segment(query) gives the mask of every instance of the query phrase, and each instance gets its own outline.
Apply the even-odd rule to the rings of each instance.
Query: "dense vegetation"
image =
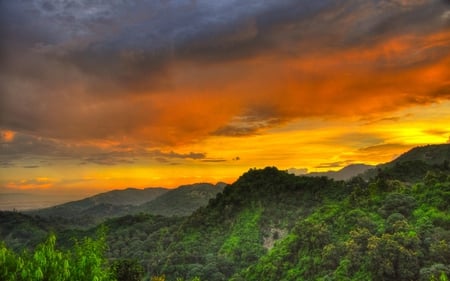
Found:
[[[101,232],[96,240],[85,238],[82,242],[76,242],[71,251],[60,251],[55,248],[56,238],[54,234],[50,235],[46,241],[38,246],[33,252],[24,251],[19,255],[7,249],[4,244],[0,244],[0,280],[28,280],[32,281],[49,280],[95,280],[97,281],[110,280],[114,277],[106,266],[107,262],[103,255],[106,246],[105,241],[105,235]]]
[[[413,159],[394,163],[379,168],[370,180],[357,177],[347,181],[336,181],[323,177],[298,177],[276,169],[250,170],[212,199],[206,207],[202,207],[188,217],[161,217],[142,213],[109,220],[103,224],[109,229],[104,240],[107,245],[100,268],[118,280],[123,276],[156,280],[280,280],[447,280],[450,275],[450,170],[448,162],[434,163]],[[74,230],[64,226],[63,221],[51,228],[51,223],[40,218],[11,213],[2,215],[8,218],[15,216],[22,220],[19,228],[27,227],[44,235],[50,230],[54,231],[60,241],[59,246],[63,258],[67,257],[69,265],[75,263],[69,259],[83,248],[69,238],[76,237],[81,241],[86,237],[93,237],[102,227],[97,227],[87,230]],[[20,245],[33,249],[35,244],[17,236],[24,234],[11,224],[11,229],[2,229],[1,234],[6,243],[17,251]],[[3,247],[2,251],[11,256],[17,254]]]

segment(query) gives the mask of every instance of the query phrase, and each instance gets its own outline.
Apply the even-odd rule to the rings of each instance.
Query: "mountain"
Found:
[[[442,167],[433,171],[434,175],[411,183],[377,177],[367,182],[357,178],[344,182],[322,177],[295,176],[271,167],[260,170],[253,169],[244,174],[234,183],[225,187],[207,206],[199,209],[180,223],[156,230],[147,230],[142,226],[147,222],[130,223],[112,231],[108,238],[111,257],[121,256],[141,261],[145,265],[152,265],[147,268],[149,276],[165,275],[167,280],[192,280],[195,275],[202,280],[218,281],[227,280],[235,281],[310,280],[433,280],[450,273],[450,254],[448,246],[450,239],[450,169]],[[133,241],[126,247],[125,241]]]
[[[363,173],[370,169],[374,168],[376,166],[371,165],[361,164],[351,164],[337,171],[318,172],[314,172],[306,174],[308,176],[325,176],[331,178],[335,180],[346,180],[351,179],[351,178]]]
[[[210,281],[335,280],[383,280],[387,281],[430,280],[447,280],[450,275],[450,183],[450,167],[446,163],[450,158],[444,157],[442,162],[425,162],[410,155],[405,155],[412,160],[395,161],[380,168],[376,175],[366,181],[359,176],[343,182],[324,177],[296,176],[272,167],[261,169],[251,169],[232,184],[228,185],[204,206],[185,217],[162,217],[142,213],[108,220],[104,223],[109,230],[107,237],[107,257],[113,260],[128,259],[139,261],[145,269],[148,276],[166,276],[155,280],[192,280],[196,277]],[[14,235],[26,233],[30,224],[43,233],[49,229],[48,220],[27,216],[20,225],[21,230],[14,230],[16,217],[11,217],[0,238],[18,244],[20,240]],[[85,230],[73,230],[54,227],[62,245],[69,247],[73,237],[80,239],[85,236],[91,236],[100,226]],[[179,188],[182,192],[194,187]],[[167,196],[169,191],[154,200]]]
[[[446,144],[432,145],[421,146],[413,148],[400,156],[390,163],[390,165],[397,163],[403,162],[414,161],[422,161],[430,165],[441,164],[446,161],[450,161],[450,143]]]
[[[43,209],[25,212],[33,215],[37,215],[47,217],[57,217],[68,218],[87,217],[102,218],[123,215],[132,210],[136,206],[154,199],[169,191],[168,189],[162,188],[151,188],[141,189],[130,188],[122,190],[115,190],[99,194],[80,200],[71,202]]]
[[[207,205],[209,200],[216,197],[217,194],[221,192],[226,185],[225,183],[218,183],[215,185],[208,183],[199,183],[195,184],[181,186],[176,189],[171,190],[155,199],[141,205],[134,210],[137,212],[149,213],[154,215],[173,216],[185,216],[190,214],[200,207]]]
[[[386,167],[399,166],[403,165],[403,163],[410,163],[419,161],[428,165],[435,165],[442,164],[450,159],[450,144],[440,144],[438,145],[429,145],[412,148],[412,149],[404,153],[392,161],[387,163],[381,164],[376,166],[364,164],[351,164],[337,171],[317,172],[308,173],[306,176],[325,176],[337,180],[348,180],[356,176],[361,175],[365,178],[373,177],[377,174],[378,170]]]
[[[136,206],[155,199],[160,196],[169,191],[169,189],[158,187],[160,188],[147,188],[143,189],[129,188],[122,190],[114,190],[107,192],[98,194],[88,198],[90,202],[91,201],[97,204],[101,203],[115,205],[134,205]]]
[[[69,219],[82,225],[91,225],[94,223],[98,223],[108,218],[123,216],[129,214],[136,214],[141,212],[155,215],[172,216],[184,216],[189,215],[198,208],[207,205],[209,200],[215,197],[217,193],[221,192],[226,184],[220,183],[215,185],[207,183],[199,183],[195,184],[181,186],[175,189],[155,188],[138,189],[130,188],[123,190],[114,190],[83,199],[39,210],[27,211],[26,214],[37,215],[47,217],[57,217]]]
[[[416,147],[404,153],[392,161],[387,163],[381,164],[362,173],[361,176],[366,179],[373,178],[382,173],[384,177],[397,178],[404,181],[412,180],[412,181],[420,179],[428,172],[434,170],[438,170],[442,167],[448,167],[450,160],[450,144],[440,144],[438,145],[429,145]]]

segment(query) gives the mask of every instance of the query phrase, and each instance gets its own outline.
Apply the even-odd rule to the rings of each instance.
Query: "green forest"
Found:
[[[200,208],[190,215],[182,217],[168,217],[146,213],[135,214],[109,219],[97,226],[87,228],[75,227],[73,222],[62,219],[52,219],[12,212],[1,212],[0,280],[136,280],[171,281],[192,280],[213,281],[318,280],[325,281],[338,280],[447,281],[450,275],[450,168],[448,158],[438,163],[424,160],[412,160],[404,156],[402,161],[396,161],[346,181],[337,181],[324,177],[296,176],[272,167],[261,169],[251,169],[209,201],[208,206]]]

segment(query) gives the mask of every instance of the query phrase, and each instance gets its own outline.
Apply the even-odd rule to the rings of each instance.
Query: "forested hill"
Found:
[[[292,175],[273,167],[249,170],[234,183],[225,187],[208,205],[199,209],[186,218],[166,218],[142,214],[109,220],[105,223],[109,229],[107,240],[108,249],[107,256],[110,260],[132,259],[143,266],[147,277],[160,276],[160,280],[193,280],[195,276],[203,280],[216,281],[223,280],[244,281],[300,280],[381,280],[385,281],[434,280],[446,280],[450,272],[450,168],[444,157],[442,161],[426,162],[419,159],[406,160],[379,167],[375,176],[367,180],[357,177],[347,181],[337,181],[324,177],[303,177]],[[70,236],[92,235],[96,229],[85,231],[56,231],[62,244],[70,248]]]
[[[187,185],[183,185],[164,194],[153,200],[147,202],[133,209],[133,213],[148,213],[156,215],[171,216],[186,216],[190,214],[200,207],[205,206],[211,198],[215,198],[216,195],[221,192],[226,185],[225,183],[218,183],[215,185],[208,183],[196,183],[198,184]]]
[[[161,188],[148,188],[144,189],[129,188],[122,190],[114,190],[102,193],[80,200],[70,202],[47,208],[38,210],[27,211],[26,213],[47,217],[51,217],[72,218],[92,216],[100,218],[124,214],[135,206],[142,204],[155,199],[160,196],[169,191],[169,189]]]
[[[417,180],[423,177],[425,173],[434,167],[441,165],[448,166],[450,163],[450,143],[445,144],[435,145],[429,145],[417,147],[411,149],[390,162],[378,165],[374,168],[368,170],[360,175],[361,176],[366,179],[372,178],[378,175],[382,171],[386,171],[392,175],[392,168],[394,168],[396,174],[395,176],[403,180]],[[421,168],[417,167],[421,165]]]
[[[224,183],[218,183],[215,185],[208,183],[195,183],[197,184],[184,185],[174,189],[156,188],[137,189],[131,188],[120,190],[115,190],[103,193],[77,201],[70,202],[44,209],[24,212],[28,214],[40,216],[47,218],[56,218],[70,220],[73,224],[86,225],[91,225],[102,222],[108,218],[118,217],[132,214],[147,213],[154,215],[175,216],[187,216],[200,207],[206,205],[210,199],[215,197],[217,193],[221,192],[226,184]]]
[[[416,147],[401,155],[391,163],[407,162],[414,161],[422,161],[426,163],[431,165],[436,164],[441,164],[445,162],[445,161],[450,162],[450,143],[447,144],[431,145]]]

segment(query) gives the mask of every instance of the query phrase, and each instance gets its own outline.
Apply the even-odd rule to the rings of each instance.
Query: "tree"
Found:
[[[139,281],[143,278],[144,271],[143,267],[136,260],[126,259],[121,259],[113,262],[112,267],[112,272],[113,276],[118,280],[116,281]]]
[[[99,232],[99,236],[97,240],[90,238],[86,238],[81,242],[76,243],[74,251],[60,251],[55,248],[56,241],[56,237],[53,233],[48,237],[46,241],[38,245],[33,252],[24,251],[20,254],[16,254],[6,248],[5,244],[0,244],[0,280],[11,281],[73,281],[83,280],[104,281],[115,280],[110,274],[107,266],[107,262],[104,257],[105,243],[105,236],[104,232]]]

